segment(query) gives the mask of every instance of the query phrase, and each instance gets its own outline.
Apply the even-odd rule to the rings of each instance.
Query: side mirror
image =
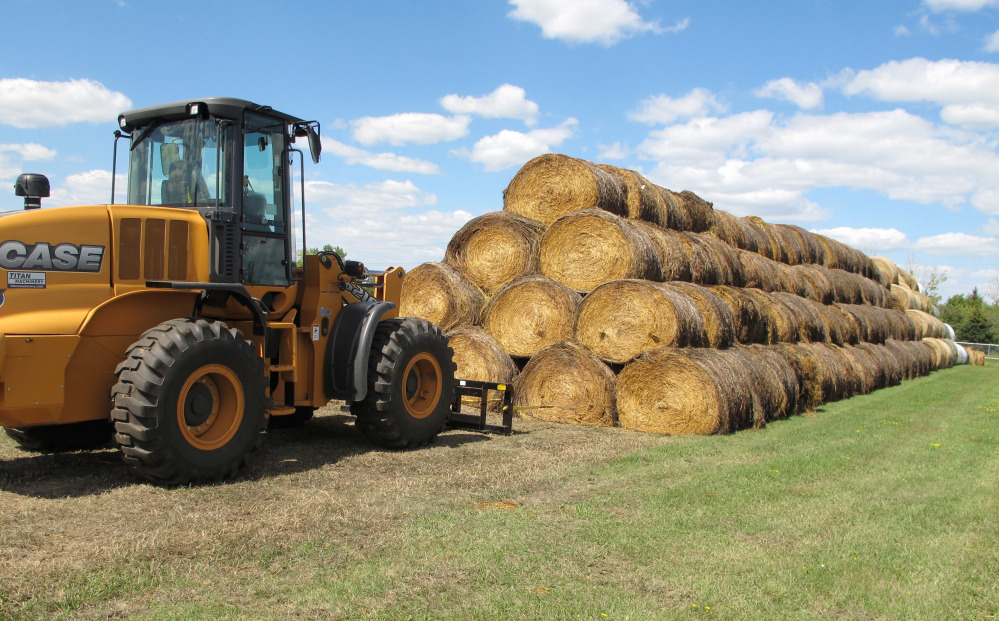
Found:
[[[314,128],[311,124],[305,126],[309,144],[311,156],[314,164],[319,164],[322,147],[319,132],[319,126],[317,122]]]

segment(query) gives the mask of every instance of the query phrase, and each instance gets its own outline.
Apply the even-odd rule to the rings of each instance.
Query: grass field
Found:
[[[7,619],[669,619],[991,619],[999,615],[999,365],[954,368],[755,430],[719,437],[668,437],[522,421],[511,438],[448,431],[429,449],[399,453],[374,450],[359,437],[347,417],[332,409],[300,429],[271,432],[265,451],[245,478],[226,485],[165,490],[142,483],[126,469],[114,451],[37,456],[17,450],[5,436],[0,443],[0,617]]]

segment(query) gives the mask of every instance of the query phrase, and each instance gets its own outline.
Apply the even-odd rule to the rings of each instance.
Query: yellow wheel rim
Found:
[[[189,444],[201,450],[215,450],[227,444],[237,432],[242,422],[245,404],[243,388],[236,374],[230,369],[221,365],[206,365],[199,368],[186,380],[179,394],[177,406],[177,420],[182,435]]]
[[[407,411],[413,418],[423,419],[431,415],[439,403],[442,391],[442,376],[441,369],[436,357],[428,353],[424,352],[413,357],[408,364],[403,375],[404,404]]]

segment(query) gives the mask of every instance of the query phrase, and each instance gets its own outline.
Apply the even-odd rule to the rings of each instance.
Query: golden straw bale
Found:
[[[889,287],[899,281],[899,271],[897,265],[890,258],[878,256],[879,257],[871,257],[875,267],[875,279],[885,287]]]
[[[565,215],[552,224],[542,236],[540,250],[540,267],[542,274],[577,291],[590,291],[604,282],[627,278],[661,280],[663,272],[657,247],[643,228],[631,221],[598,209],[586,209]]]
[[[911,318],[915,326],[915,340],[920,340],[928,337],[935,338],[946,338],[948,334],[947,328],[941,320],[926,312],[914,309],[905,310],[905,314]]]
[[[879,388],[894,386],[900,384],[903,376],[901,366],[899,362],[886,346],[877,344],[867,343],[859,343],[854,347],[864,350],[876,361],[876,365],[881,375],[878,385]]]
[[[801,333],[800,321],[795,314],[782,300],[771,293],[763,292],[757,289],[749,288],[744,290],[749,292],[754,296],[757,306],[760,310],[762,315],[767,317],[767,321],[775,327],[775,340],[770,342],[794,342],[799,340]]]
[[[912,273],[899,267],[898,271],[899,275],[899,284],[905,284],[910,290],[915,291],[919,290],[918,282]]]
[[[835,291],[833,286],[824,272],[825,268],[815,265],[803,265],[794,266],[789,268],[807,283],[806,292],[808,297],[823,304],[831,304],[834,300]]]
[[[780,281],[777,275],[776,262],[760,254],[744,250],[737,250],[736,254],[740,263],[744,286],[760,289],[764,291],[774,291],[780,287]]]
[[[441,329],[446,331],[460,325],[475,324],[479,322],[486,297],[473,283],[460,272],[447,263],[441,262],[433,262],[420,265],[404,275],[400,298],[400,315],[424,318],[438,325]]]
[[[658,187],[637,172],[604,164],[596,164],[599,168],[619,178],[626,190],[627,217],[631,219],[637,219],[665,226],[668,222],[668,207]]]
[[[787,263],[787,255],[781,239],[778,237],[771,224],[756,216],[748,216],[743,219],[759,230],[765,240],[765,245],[761,246],[760,253],[767,257],[779,262]]]
[[[812,289],[811,281],[804,276],[803,273],[793,268],[801,266],[792,266],[781,263],[775,263],[775,273],[780,284],[780,290],[801,297],[815,298],[818,294]]]
[[[880,387],[881,373],[874,358],[866,351],[853,346],[848,345],[838,348],[846,361],[851,364],[858,379],[858,394],[867,394]]]
[[[691,281],[703,284],[731,284],[719,282],[721,269],[715,256],[708,245],[701,240],[696,233],[685,232],[675,232],[681,242],[690,264]]]
[[[526,163],[515,175],[504,192],[504,210],[512,212],[548,225],[567,213],[592,207],[597,207],[624,217],[628,216],[627,191],[621,178],[587,161],[559,154],[546,154],[537,157]]]
[[[465,276],[485,292],[491,294],[507,283],[520,277],[537,273],[540,239],[545,227],[541,223],[510,212],[501,211],[488,213],[469,220],[452,238],[445,253],[445,262],[462,272]]]
[[[780,225],[785,229],[789,230],[795,233],[801,241],[802,252],[801,263],[808,264],[821,263],[824,248],[816,238],[815,234],[797,225]]]
[[[468,326],[447,333],[449,344],[454,351],[455,376],[464,379],[507,384],[513,380],[517,373],[517,368],[510,356],[492,336],[479,327]],[[490,410],[497,411],[502,407],[502,400],[490,400]],[[462,398],[463,403],[478,404],[478,398]]]
[[[532,356],[514,383],[514,405],[522,417],[558,422],[595,426],[614,426],[616,421],[615,390],[616,378],[611,369],[580,344],[572,341],[563,341],[549,345]]]
[[[704,246],[717,267],[713,281],[701,284],[713,284],[743,286],[744,282],[741,263],[737,255],[737,250],[713,236],[703,233],[689,233],[694,238]]]
[[[679,196],[670,190],[657,186],[667,210],[667,221],[658,223],[674,231],[688,231],[692,229],[692,224],[690,216],[687,212],[682,201]]]
[[[582,296],[561,284],[546,278],[537,276],[527,276],[516,280],[503,287],[490,301],[485,311],[484,327],[511,356],[529,356],[552,343],[571,338],[574,330],[575,319]]]
[[[576,326],[576,338],[601,359],[615,363],[624,363],[647,351],[663,347],[698,345],[704,332],[704,321],[694,301],[678,289],[659,283],[641,280],[627,279],[608,282],[594,289],[580,304]]]
[[[684,191],[675,196],[681,204],[689,219],[690,223],[690,230],[694,232],[704,232],[709,230],[714,220],[713,208],[713,204],[703,199],[692,192],[688,191]]]
[[[798,331],[797,340],[816,342],[830,342],[829,327],[823,315],[809,300],[789,293],[779,292],[772,292],[770,296],[783,302],[792,312],[796,319]]]
[[[667,286],[677,289],[691,299],[697,307],[703,320],[704,345],[715,348],[725,348],[731,346],[735,340],[735,320],[731,307],[716,293],[710,288],[692,283],[680,282],[670,282]]]
[[[713,209],[714,216],[712,225],[708,232],[733,248],[744,248],[747,244],[744,228],[739,218],[726,211],[718,209]]]
[[[625,366],[618,377],[617,394],[619,421],[623,427],[653,433],[710,435],[749,427],[753,421],[751,381],[747,372],[734,362],[728,350],[702,349],[674,349],[664,348],[646,354]]]
[[[741,343],[770,343],[776,341],[776,327],[771,318],[762,313],[753,294],[747,289],[719,285],[710,287],[712,291],[731,308],[734,321],[733,327],[735,339]]]
[[[690,258],[680,233],[648,222],[640,221],[633,221],[634,225],[645,232],[652,242],[658,256],[661,269],[661,276],[653,279],[659,281],[691,281],[691,273]]]
[[[766,348],[781,356],[793,370],[798,382],[798,392],[797,411],[801,412],[814,410],[824,402],[824,389],[823,380],[831,373],[821,358],[817,358],[810,345],[802,344],[781,343]]]
[[[785,262],[790,265],[797,265],[802,263],[811,262],[806,260],[807,252],[805,247],[803,238],[793,229],[786,225],[780,224],[771,224],[770,229],[777,242],[782,246],[785,257]]]
[[[857,280],[861,291],[861,300],[866,304],[883,308],[888,308],[892,306],[892,296],[889,289],[883,286],[876,281],[860,275],[853,275],[853,278]]]
[[[830,341],[839,345],[848,344],[856,344],[861,341],[861,326],[858,325],[856,317],[852,314],[843,309],[842,305],[835,303],[825,306],[828,312],[826,317],[829,319],[830,331]]]
[[[792,365],[772,347],[756,344],[746,346],[738,346],[735,350],[743,352],[748,356],[746,363],[753,377],[754,405],[754,422],[757,427],[761,427],[766,422],[794,414],[797,410],[800,390],[798,378]]]

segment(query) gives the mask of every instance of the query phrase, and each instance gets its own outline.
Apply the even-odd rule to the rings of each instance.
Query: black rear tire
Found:
[[[387,319],[379,323],[373,341],[369,360],[367,396],[362,400],[351,404],[351,413],[357,417],[356,425],[372,442],[385,447],[400,449],[417,447],[429,443],[442,431],[448,420],[455,387],[453,353],[440,329],[429,321],[415,318]]]
[[[220,322],[201,319],[178,319],[165,322],[147,332],[128,350],[126,359],[116,370],[118,381],[112,391],[114,405],[112,416],[116,430],[115,438],[125,461],[149,481],[170,485],[219,481],[234,476],[247,462],[251,453],[261,445],[267,424],[265,412],[265,379],[263,361],[242,333]]]
[[[108,420],[97,420],[46,426],[11,428],[5,428],[5,433],[16,442],[22,450],[35,452],[52,453],[97,449],[108,446],[111,442],[113,431],[113,425]]]

